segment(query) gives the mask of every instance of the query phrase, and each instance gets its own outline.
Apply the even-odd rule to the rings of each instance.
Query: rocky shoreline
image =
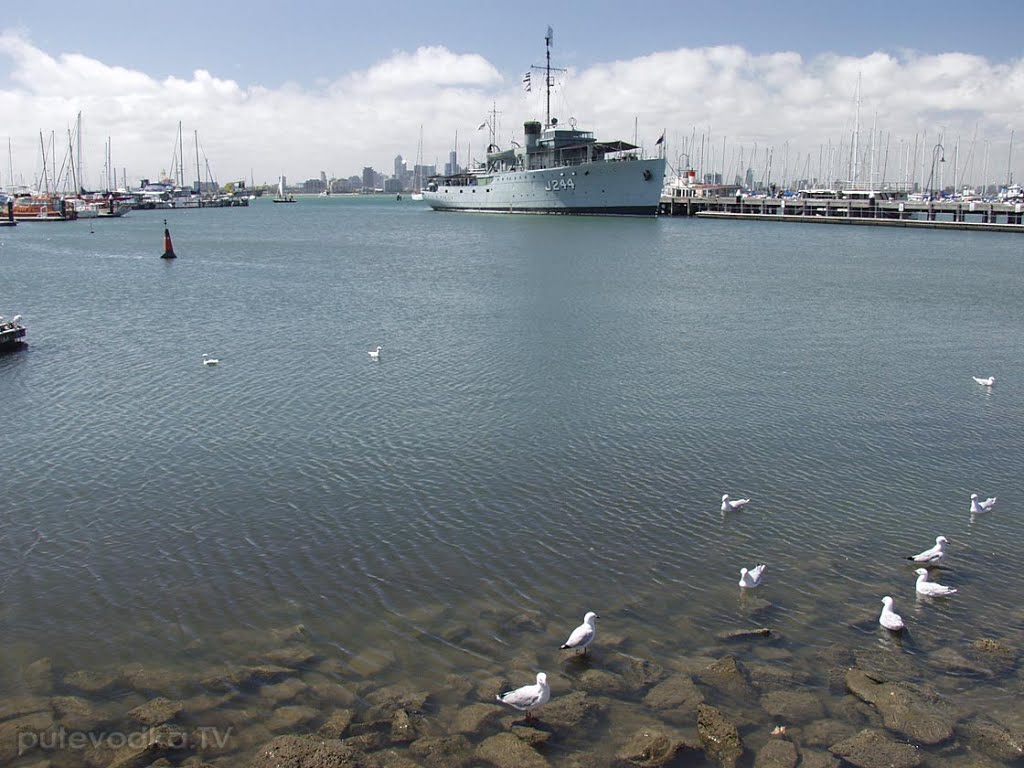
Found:
[[[0,765],[16,768],[143,768],[147,766],[252,766],[256,768],[448,768],[637,767],[701,766],[787,768],[1024,765],[1024,734],[1014,701],[1022,688],[1018,652],[1001,640],[980,638],[965,648],[921,658],[905,652],[894,641],[859,650],[832,647],[818,650],[812,659],[792,654],[779,634],[765,627],[724,630],[698,655],[641,656],[628,637],[605,632],[588,656],[565,655],[546,667],[553,694],[534,722],[494,702],[495,693],[531,676],[543,663],[527,653],[512,660],[507,677],[485,668],[445,675],[429,690],[401,676],[402,664],[388,648],[374,648],[340,658],[301,625],[246,637],[244,662],[179,668],[127,664],[103,670],[61,670],[45,657],[26,666],[18,693],[0,699]],[[1009,693],[1005,710],[980,712],[963,698],[920,682],[921,665],[945,679],[1000,687]],[[527,635],[547,632],[535,616],[501,617]],[[451,632],[452,641],[473,642],[469,627]]]

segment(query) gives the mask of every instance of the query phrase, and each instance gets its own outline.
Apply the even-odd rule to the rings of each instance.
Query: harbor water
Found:
[[[1024,626],[1020,480],[1024,457],[1024,254],[1019,235],[668,219],[541,217],[435,213],[420,203],[383,198],[304,198],[287,207],[259,199],[247,208],[133,212],[122,219],[32,224],[0,230],[0,314],[23,314],[29,348],[0,358],[0,707],[30,695],[80,697],[107,729],[153,694],[126,682],[126,669],[159,670],[175,679],[181,701],[223,689],[199,682],[232,665],[264,663],[287,627],[300,636],[293,698],[267,698],[250,678],[209,707],[178,715],[193,727],[231,723],[233,738],[220,752],[198,753],[214,765],[245,765],[261,744],[282,733],[314,733],[348,690],[355,723],[370,722],[374,694],[385,688],[419,691],[420,733],[449,736],[462,710],[546,671],[555,703],[584,689],[601,708],[574,727],[558,727],[537,750],[551,765],[609,765],[639,726],[655,724],[696,740],[696,717],[653,705],[645,685],[600,688],[594,670],[623,678],[636,659],[659,671],[649,682],[685,673],[716,703],[700,671],[729,655],[749,671],[755,693],[784,677],[785,690],[814,693],[822,708],[805,722],[772,714],[757,695],[724,707],[738,724],[750,757],[780,724],[802,750],[828,750],[799,734],[813,722],[841,717],[851,698],[834,671],[854,664],[941,694],[960,715],[1021,733],[1024,670],[1016,656]],[[960,590],[949,599],[916,598],[911,556],[940,536],[948,538],[948,555],[932,578]],[[558,648],[588,610],[599,614],[597,641],[584,661]],[[942,745],[921,747],[928,765],[979,765],[956,734]],[[890,637],[876,622],[886,594],[909,626],[903,639]],[[470,750],[522,719],[511,711],[467,735]],[[767,563],[762,586],[742,594],[738,569]],[[284,728],[272,723],[283,705],[316,711]],[[992,513],[970,516],[970,493],[999,497]],[[772,635],[731,642],[722,633],[765,627]],[[864,713],[842,724],[852,731],[886,725]],[[720,511],[725,494],[752,499],[742,512]],[[81,754],[51,750],[53,765],[82,765]],[[161,261],[165,217],[178,259]],[[1003,650],[998,663],[974,654],[981,642]],[[44,754],[37,748],[8,764],[30,765]]]

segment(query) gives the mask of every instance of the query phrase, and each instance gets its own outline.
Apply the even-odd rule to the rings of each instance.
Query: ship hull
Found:
[[[665,169],[665,159],[655,158],[646,160],[605,161],[527,171],[510,171],[482,174],[466,183],[439,181],[436,190],[424,190],[423,197],[435,210],[499,213],[583,215],[655,216],[658,210]]]

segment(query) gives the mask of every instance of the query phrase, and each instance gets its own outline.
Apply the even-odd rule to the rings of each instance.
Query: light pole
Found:
[[[933,200],[935,197],[933,184],[936,166],[936,162],[943,163],[945,162],[944,153],[944,148],[941,143],[937,143],[933,149],[933,157],[931,167],[931,171],[928,184],[929,192],[929,200]]]

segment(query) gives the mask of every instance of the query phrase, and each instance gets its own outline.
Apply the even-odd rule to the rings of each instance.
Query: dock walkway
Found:
[[[974,201],[968,202],[885,200],[754,197],[662,197],[659,211],[662,215],[814,223],[853,224],[1011,232],[1024,232],[1024,204]]]

